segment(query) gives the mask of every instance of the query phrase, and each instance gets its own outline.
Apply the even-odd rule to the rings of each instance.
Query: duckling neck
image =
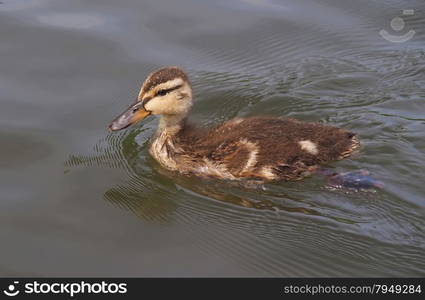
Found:
[[[173,136],[177,134],[184,126],[186,122],[186,116],[184,115],[162,115],[158,127],[158,133],[164,133],[169,136]]]
[[[180,148],[176,142],[177,138],[177,134],[183,129],[186,120],[185,116],[181,117],[173,116],[162,116],[160,120],[157,133],[153,140],[150,148],[150,152],[153,157],[162,165],[167,168],[171,170],[177,170],[178,166],[177,162],[179,155],[183,150]]]

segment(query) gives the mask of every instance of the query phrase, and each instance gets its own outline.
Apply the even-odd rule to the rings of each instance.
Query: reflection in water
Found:
[[[116,134],[108,134],[105,139],[100,140],[93,148],[95,154],[91,155],[71,155],[65,163],[65,166],[70,167],[84,166],[87,167],[105,167],[124,170],[128,178],[126,184],[118,184],[108,190],[104,193],[104,198],[116,206],[120,208],[128,209],[136,215],[148,221],[165,222],[169,222],[168,217],[175,209],[174,204],[167,195],[167,189],[163,187],[159,184],[155,185],[150,176],[144,181],[135,174],[132,165],[134,162],[139,160],[140,151],[144,150],[136,143],[135,137],[144,130],[142,129]],[[162,190],[163,195],[158,202],[157,193]],[[67,170],[68,172],[73,170]]]
[[[144,184],[131,178],[126,184],[116,186],[106,191],[104,195],[105,199],[120,208],[127,209],[139,217],[147,221],[151,221],[163,223],[170,223],[170,215],[175,211],[176,207],[175,203],[173,202],[171,198],[165,195],[159,199],[154,191],[150,191],[145,188]]]

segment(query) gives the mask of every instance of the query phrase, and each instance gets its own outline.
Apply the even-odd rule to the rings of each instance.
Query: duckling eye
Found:
[[[166,95],[169,91],[170,90],[160,90],[157,92],[157,96],[162,96]]]
[[[156,96],[163,96],[167,94],[168,94],[168,93],[180,88],[181,86],[182,88],[182,85],[178,85],[176,86],[171,88],[159,90],[156,94]]]

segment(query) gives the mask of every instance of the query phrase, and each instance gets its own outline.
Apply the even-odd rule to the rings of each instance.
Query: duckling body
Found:
[[[186,74],[178,68],[173,67],[162,69],[151,74],[142,87],[138,100],[129,110],[112,122],[110,129],[119,130],[140,119],[150,114],[161,114],[162,118],[157,132],[153,138],[150,148],[150,153],[163,167],[183,174],[234,180],[245,178],[264,180],[295,180],[300,179],[312,172],[322,164],[347,157],[360,146],[355,134],[342,129],[317,123],[302,122],[294,119],[264,116],[234,119],[212,128],[198,128],[188,123],[186,117],[191,105],[191,90]]]
[[[302,178],[321,164],[346,157],[358,147],[358,142],[354,134],[341,129],[314,123],[301,122],[294,119],[287,119],[275,117],[251,117],[231,120],[211,129],[201,129],[185,124],[178,130],[170,132],[163,130],[157,133],[152,142],[150,150],[151,155],[162,165],[168,169],[186,174],[227,179],[252,178],[266,180],[294,180]]]

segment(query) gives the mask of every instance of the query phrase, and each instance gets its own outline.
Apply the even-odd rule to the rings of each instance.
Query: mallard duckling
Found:
[[[192,105],[192,89],[187,75],[179,67],[165,67],[150,74],[144,82],[138,95],[137,101],[111,123],[109,127],[112,131],[121,130],[151,115],[161,115],[157,132],[153,138],[150,148],[150,153],[163,167],[183,174],[234,180],[246,178],[268,181],[273,180],[294,180],[302,178],[318,168],[320,164],[347,157],[360,145],[354,133],[341,129],[316,123],[309,123],[287,118],[263,116],[233,119],[213,128],[198,128],[187,123],[187,116]]]

